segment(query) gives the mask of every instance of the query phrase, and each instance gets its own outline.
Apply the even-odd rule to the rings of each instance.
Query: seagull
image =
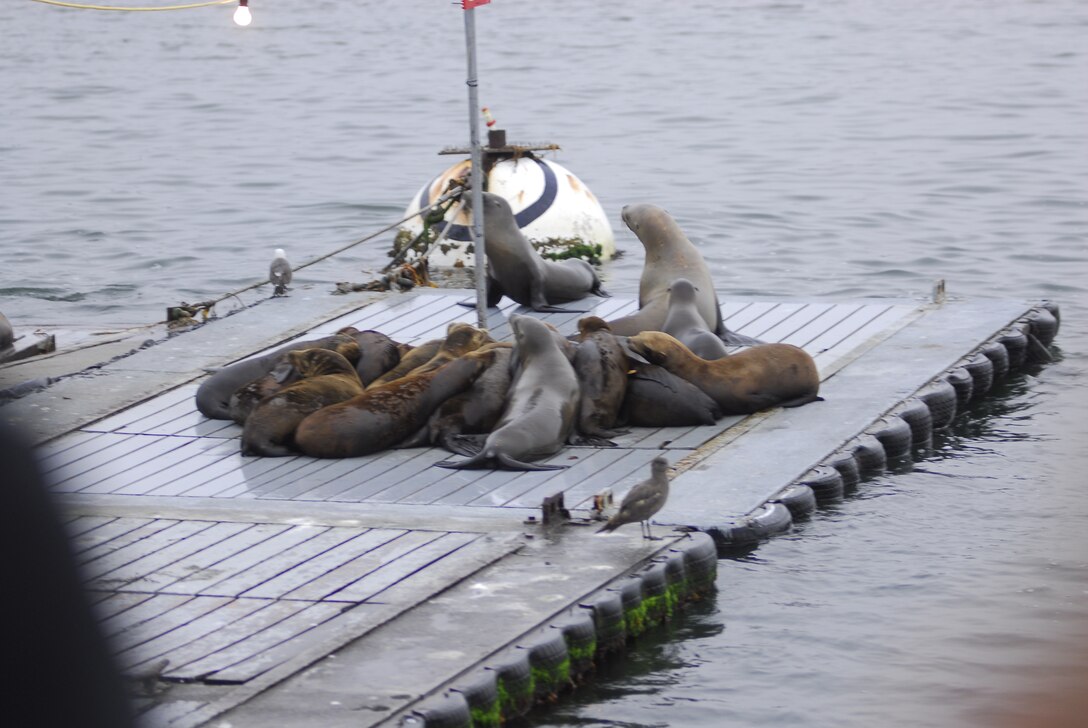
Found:
[[[651,535],[649,519],[661,509],[667,500],[669,489],[669,481],[667,472],[669,464],[665,457],[659,455],[651,462],[651,476],[633,487],[624,497],[619,510],[597,533],[612,531],[623,525],[638,521],[643,528],[643,537],[652,540],[658,540]]]
[[[292,281],[292,269],[286,258],[285,250],[278,247],[275,251],[275,256],[271,264],[269,274],[269,281],[274,287],[273,296],[285,296],[288,284]]]

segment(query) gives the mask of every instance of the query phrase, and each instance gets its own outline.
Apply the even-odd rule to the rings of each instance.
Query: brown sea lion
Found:
[[[240,388],[270,372],[282,359],[282,355],[290,351],[313,348],[334,348],[344,341],[338,333],[318,339],[292,342],[270,353],[236,362],[216,371],[198,387],[195,397],[196,408],[205,416],[214,419],[232,419],[230,411],[230,398]]]
[[[570,436],[575,422],[578,403],[579,385],[574,369],[561,350],[552,332],[542,321],[526,316],[510,315],[509,320],[514,333],[519,367],[511,388],[506,409],[496,427],[487,437],[478,453],[465,460],[438,462],[437,466],[457,469],[495,467],[516,470],[552,470],[567,467],[556,465],[539,465],[527,462],[559,452]]]
[[[693,384],[657,365],[632,360],[629,372],[625,397],[618,421],[622,424],[645,427],[671,427],[713,425],[722,415],[721,409],[711,397]]]
[[[673,282],[681,278],[689,280],[697,289],[696,308],[709,329],[731,345],[752,345],[759,341],[727,330],[722,320],[720,307],[709,270],[699,250],[690,241],[669,213],[655,205],[643,203],[624,206],[622,213],[623,220],[636,235],[645,248],[645,260],[639,288],[639,312],[609,322],[614,335],[629,336],[645,331],[661,331],[668,311],[668,291]]]
[[[293,364],[287,351],[280,355],[279,360],[270,372],[238,389],[230,398],[230,416],[238,425],[244,425],[246,420],[262,400],[300,379],[300,372]],[[335,351],[352,363],[359,361],[361,353],[360,348],[354,338],[339,334],[328,339],[326,346],[318,347]]]
[[[297,372],[300,379],[261,401],[246,420],[242,437],[242,453],[249,455],[284,456],[292,454],[288,446],[299,423],[312,413],[351,398],[363,392],[363,388],[353,365],[340,353],[324,349],[311,349],[287,353],[288,359]]]
[[[674,337],[662,332],[643,332],[628,339],[629,346],[648,361],[663,367],[700,388],[718,404],[724,414],[746,414],[776,406],[794,407],[818,400],[819,376],[813,358],[801,349],[789,344],[763,344],[714,361],[708,361],[695,355]]]
[[[578,346],[573,365],[581,386],[575,443],[602,446],[616,446],[609,439],[625,432],[615,428],[626,391],[629,364],[620,342],[611,334],[608,324],[598,316],[580,318],[578,325]]]
[[[459,322],[451,322],[447,328],[447,335],[434,355],[424,364],[414,369],[409,373],[421,373],[438,368],[451,361],[494,341],[486,331],[477,328],[467,323]]]
[[[592,266],[584,260],[574,258],[558,261],[544,260],[519,228],[509,202],[498,194],[483,192],[485,250],[488,264],[488,306],[496,306],[503,295],[521,304],[542,312],[564,310],[551,304],[578,300],[590,295],[607,296]],[[464,199],[471,210],[471,196],[466,195]]]
[[[444,342],[444,339],[433,339],[406,350],[402,347],[399,362],[394,367],[372,381],[367,387],[373,387],[388,383],[404,376],[416,368],[425,364],[434,357]]]
[[[469,387],[476,377],[493,361],[494,353],[490,350],[471,352],[429,371],[409,374],[394,381],[372,386],[357,396],[313,413],[300,422],[295,434],[295,444],[304,453],[313,457],[340,458],[361,456],[394,446],[420,429],[432,413],[441,403]]]
[[[722,339],[708,328],[697,308],[698,289],[687,279],[681,278],[674,281],[669,288],[667,314],[660,330],[673,336],[699,357],[709,360],[715,360],[727,356],[728,352]]]

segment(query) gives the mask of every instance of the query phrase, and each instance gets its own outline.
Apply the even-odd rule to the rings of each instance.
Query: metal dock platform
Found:
[[[244,458],[239,453],[239,426],[199,416],[192,399],[205,367],[220,366],[299,337],[323,335],[348,325],[377,330],[406,343],[441,337],[451,321],[475,322],[464,291],[333,297],[305,288],[83,372],[0,407],[0,420],[19,427],[37,442],[41,464],[69,517],[68,526],[104,631],[111,637],[119,664],[137,687],[143,724],[150,726],[244,726],[495,725],[568,686],[594,659],[713,588],[717,555],[788,528],[791,516],[925,443],[933,428],[947,424],[958,406],[985,393],[993,379],[1029,359],[1036,337],[1048,344],[1058,325],[1052,308],[1012,300],[952,301],[941,304],[894,300],[819,302],[728,299],[721,308],[728,328],[763,340],[793,343],[813,354],[821,374],[823,402],[721,420],[711,427],[634,429],[609,449],[568,447],[548,460],[570,468],[546,472],[456,471],[431,467],[447,453],[433,448],[394,450],[354,459]],[[654,522],[682,527],[660,541],[644,541],[633,526],[603,537],[579,522],[543,525],[542,499],[560,493],[575,516],[587,516],[593,495],[607,488],[619,496],[648,473],[648,463],[663,453],[675,469],[671,497]],[[588,309],[607,320],[636,310],[635,299],[587,300],[542,318],[569,334]],[[494,338],[509,337],[505,315],[521,308],[505,300],[488,322]]]

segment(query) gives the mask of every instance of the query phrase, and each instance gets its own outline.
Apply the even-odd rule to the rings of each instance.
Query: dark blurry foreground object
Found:
[[[86,598],[65,531],[29,446],[11,430],[0,424],[0,491],[3,495],[2,552],[7,560],[1,642],[4,667],[4,713],[19,724],[44,728],[125,728],[135,725],[122,683]]]

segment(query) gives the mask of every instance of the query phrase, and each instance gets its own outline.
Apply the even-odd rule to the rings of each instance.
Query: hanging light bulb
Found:
[[[233,19],[236,24],[243,27],[248,26],[252,20],[252,15],[248,7],[248,0],[239,0],[239,5],[233,15]]]

